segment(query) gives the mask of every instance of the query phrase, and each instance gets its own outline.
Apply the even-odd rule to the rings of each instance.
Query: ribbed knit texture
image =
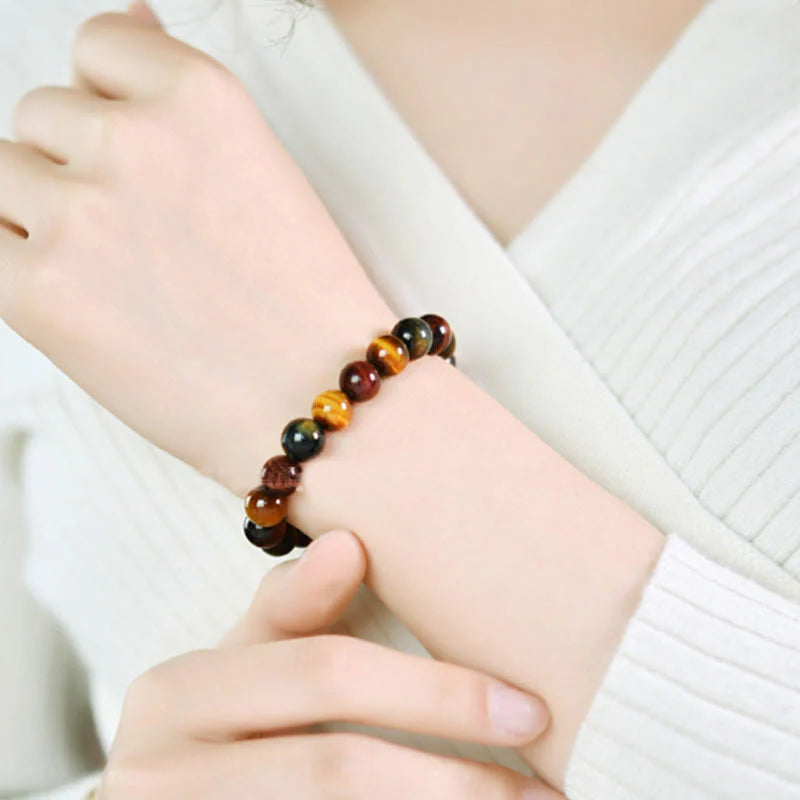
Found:
[[[290,41],[276,44],[289,19],[272,3],[227,5],[209,18],[193,0],[162,0],[153,4],[174,33],[226,62],[241,77],[269,122],[315,185],[372,278],[399,314],[438,309],[459,329],[460,367],[568,459],[671,535],[667,546],[580,733],[569,767],[568,795],[575,800],[800,798],[798,618],[800,614],[800,225],[800,6],[789,0],[715,0],[691,25],[586,164],[507,248],[500,247],[376,88],[320,8],[300,19]],[[181,651],[213,645],[244,609],[269,563],[242,540],[240,500],[130,431],[32,349],[0,324],[0,446],[3,560],[24,550],[23,579],[41,607],[17,604],[20,587],[4,583],[0,603],[16,639],[2,654],[2,673],[17,680],[0,686],[0,706],[14,709],[14,723],[0,724],[0,792],[66,784],[47,800],[78,800],[92,781],[67,782],[99,766],[82,716],[90,702],[103,747],[113,738],[125,688],[142,670]],[[0,32],[0,110],[35,83],[63,82],[70,37],[81,19],[106,7],[92,0],[17,5],[4,10]],[[346,631],[410,652],[425,653],[419,642],[364,588],[343,622]],[[397,734],[397,741],[526,768],[510,751]],[[70,678],[76,659],[85,667],[86,693]],[[535,344],[523,350],[508,347],[509,338]],[[52,54],[52,61],[30,59],[33,52]]]

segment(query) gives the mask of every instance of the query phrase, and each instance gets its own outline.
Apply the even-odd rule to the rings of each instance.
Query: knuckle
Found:
[[[39,86],[28,91],[19,98],[15,104],[12,111],[12,129],[18,139],[22,137],[20,135],[25,133],[32,115],[34,115],[39,104],[49,92],[49,87],[45,87]]]
[[[90,17],[80,24],[75,34],[73,42],[73,52],[77,54],[95,37],[112,25],[118,25],[125,20],[126,15],[118,12],[104,12]]]
[[[219,105],[238,99],[245,93],[240,81],[225,65],[203,52],[191,50],[180,59],[176,71],[175,81],[176,93],[187,98],[187,102],[196,102],[200,93],[209,102]]]
[[[139,675],[128,686],[123,703],[123,716],[130,721],[145,722],[151,724],[154,719],[168,718],[176,689],[179,683],[184,662],[184,658],[180,656],[174,659],[155,665]]]
[[[309,764],[313,784],[323,796],[334,800],[339,798],[348,800],[357,794],[358,781],[363,779],[369,757],[368,751],[371,740],[367,735],[352,733],[330,733],[317,736]]]

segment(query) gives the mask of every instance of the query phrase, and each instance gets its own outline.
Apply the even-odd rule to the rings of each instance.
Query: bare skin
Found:
[[[437,0],[326,0],[325,6],[370,73],[435,160],[502,244],[507,244],[543,208],[587,158],[684,29],[705,4],[705,0],[665,0],[651,4],[636,0],[610,0],[600,3],[583,0]]]
[[[129,426],[241,495],[247,491],[282,424],[330,381],[330,368],[358,343],[394,324],[394,316],[377,293],[304,177],[279,145],[235,78],[211,60],[171,39],[161,30],[114,14],[90,20],[75,41],[76,89],[40,88],[22,98],[15,110],[15,142],[0,142],[0,217],[10,224],[0,231],[0,315]],[[306,465],[303,494],[293,505],[294,521],[314,536],[333,527],[353,527],[370,556],[365,580],[435,655],[495,675],[543,697],[552,711],[552,725],[538,744],[521,748],[523,756],[553,785],[560,787],[575,734],[663,545],[660,531],[567,462],[464,375],[438,359],[428,359],[382,389],[379,403],[365,405],[347,433],[326,445],[326,457]],[[237,214],[244,202],[270,209],[262,219]],[[504,545],[485,558],[487,533]],[[225,154],[233,147],[251,156],[232,164]],[[507,476],[502,484],[485,486],[487,473]],[[529,216],[533,204],[517,206],[520,218]],[[418,465],[435,464],[439,481]],[[197,94],[210,104],[198,115]],[[208,146],[224,139],[229,150]],[[291,329],[292,350],[282,346]]]

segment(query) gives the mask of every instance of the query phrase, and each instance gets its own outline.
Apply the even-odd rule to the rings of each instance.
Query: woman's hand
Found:
[[[289,419],[302,414],[315,395],[336,377],[329,372],[347,354],[394,320],[299,168],[279,144],[240,82],[214,59],[168,36],[156,22],[128,14],[111,13],[92,18],[81,27],[74,44],[75,87],[40,87],[23,96],[14,110],[14,133],[19,141],[0,141],[0,229],[0,316],[94,397],[142,435],[243,495]]]
[[[346,531],[333,531],[314,542],[299,561],[286,562],[269,571],[245,617],[224,637],[219,649],[190,652],[156,666],[135,680],[127,692],[120,724],[98,794],[98,800],[173,800],[178,797],[219,800],[237,797],[344,798],[434,798],[438,800],[499,799],[556,800],[560,795],[536,781],[504,768],[419,751],[364,734],[349,732],[311,732],[308,725],[337,720],[402,729],[436,736],[510,746],[534,739],[548,723],[542,702],[489,677],[466,668],[393,651],[352,637],[323,633],[341,615],[363,578],[367,560],[357,538]]]

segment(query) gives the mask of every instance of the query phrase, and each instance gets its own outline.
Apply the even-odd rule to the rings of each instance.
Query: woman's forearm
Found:
[[[436,357],[415,361],[401,376],[385,381],[377,398],[358,407],[348,430],[328,437],[323,455],[304,464],[304,491],[292,498],[291,519],[312,535],[336,526],[356,530],[369,552],[368,584],[435,656],[484,669],[542,695],[552,710],[551,732],[522,754],[543,777],[562,787],[565,766],[578,728],[661,549],[663,536],[655,527],[569,463],[460,372]],[[249,482],[258,471],[249,463]]]

